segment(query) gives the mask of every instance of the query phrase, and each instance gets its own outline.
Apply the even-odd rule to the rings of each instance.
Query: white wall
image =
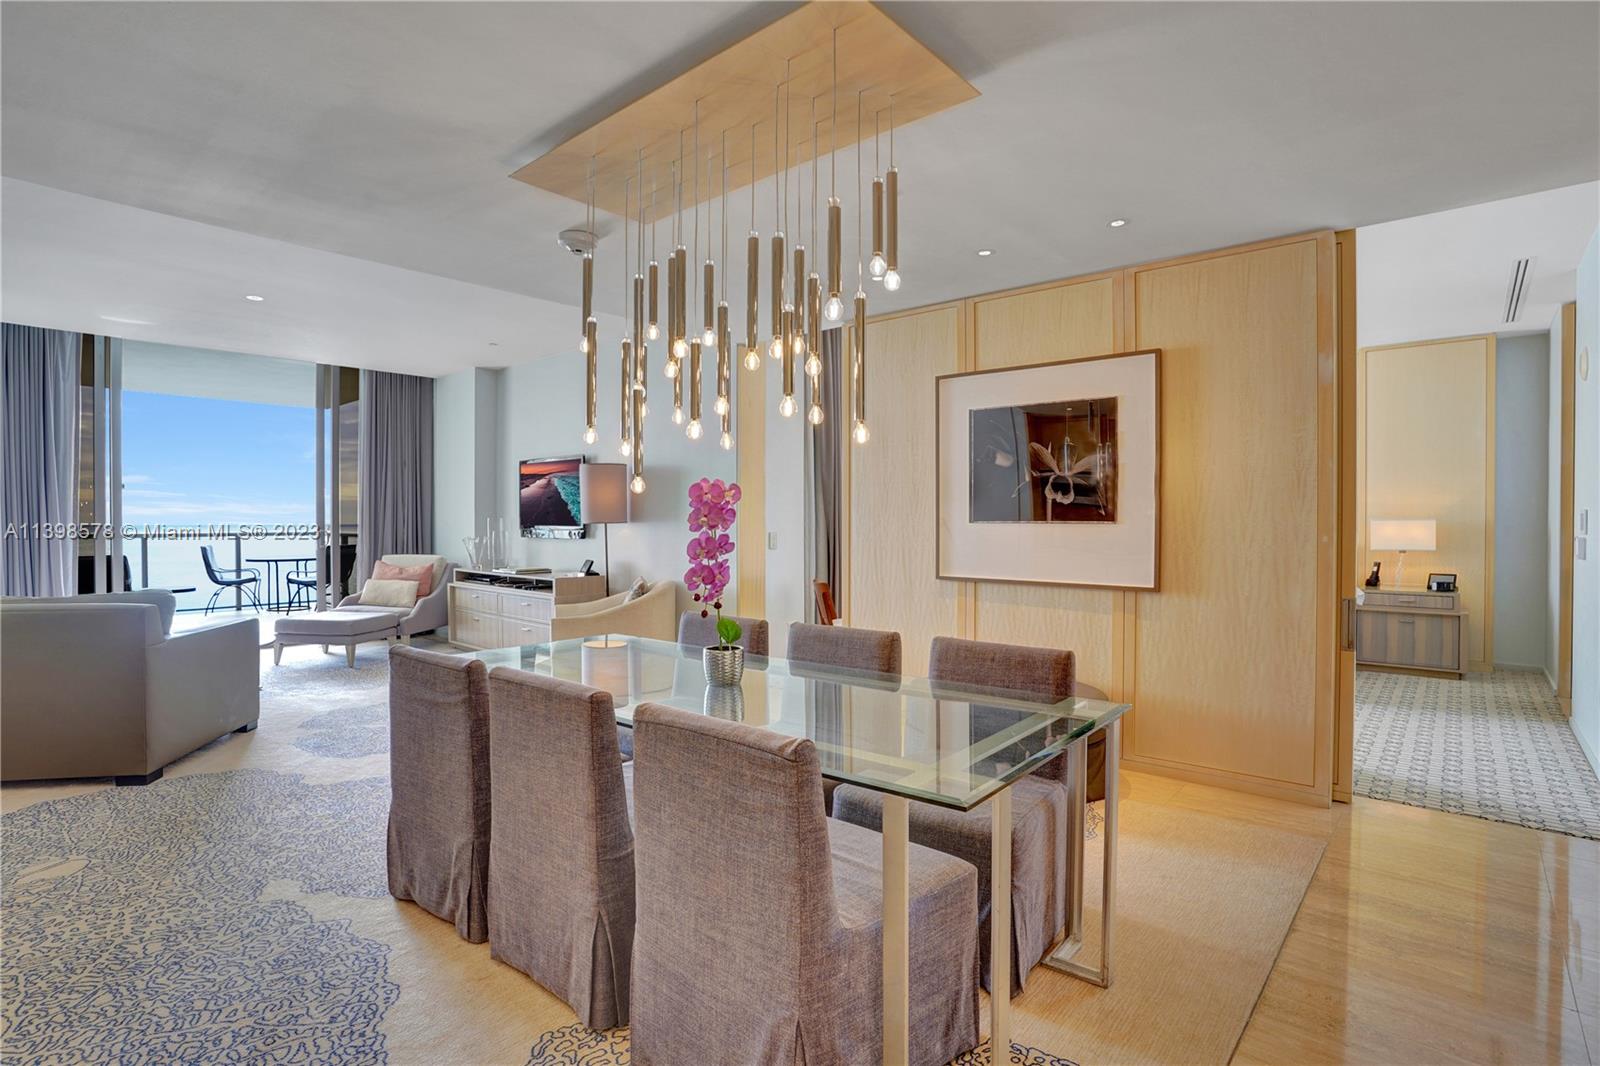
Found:
[[[1496,347],[1495,438],[1494,657],[1497,665],[1542,669],[1546,660],[1546,624],[1549,377],[1549,339],[1546,333],[1499,338]]]
[[[1575,349],[1580,370],[1588,363],[1587,379],[1580,372],[1575,383],[1574,501],[1575,531],[1587,511],[1586,558],[1573,562],[1572,727],[1591,762],[1600,772],[1600,329],[1596,329],[1600,308],[1600,230],[1591,238],[1578,269]]]
[[[498,393],[502,371],[477,367],[434,379],[434,433],[435,437],[433,549],[459,564],[467,563],[463,539],[483,532],[486,519],[497,516],[498,456]]]
[[[1564,547],[1561,541],[1561,403],[1563,336],[1563,317],[1559,308],[1551,322],[1547,356],[1546,515],[1545,644],[1544,672],[1554,691],[1558,687],[1560,603],[1560,563]]]
[[[782,394],[782,376],[770,361],[761,370],[766,383],[767,431],[765,446],[766,495],[766,518],[769,542],[766,558],[766,594],[765,615],[769,622],[772,655],[785,655],[788,627],[793,622],[806,620],[809,591],[805,578],[804,432],[808,425],[800,414],[785,419],[777,410]]]
[[[586,558],[602,566],[602,527],[592,526],[586,539],[567,541],[517,538],[517,463],[523,459],[578,455],[597,462],[618,462],[619,384],[618,332],[616,322],[601,321],[597,406],[600,440],[593,446],[583,444],[585,359],[575,351],[534,360],[502,370],[498,391],[497,469],[493,494],[512,537],[512,556],[515,563],[576,570]],[[711,431],[693,443],[671,421],[670,386],[662,373],[659,354],[651,353],[650,414],[646,421],[645,448],[647,492],[633,499],[629,523],[612,525],[609,530],[611,587],[617,592],[641,575],[649,581],[672,580],[680,586],[680,609],[688,609],[689,599],[682,589],[682,575],[687,566],[687,486],[703,477],[735,478],[735,453],[719,448],[712,407],[714,362],[704,371],[704,421]]]

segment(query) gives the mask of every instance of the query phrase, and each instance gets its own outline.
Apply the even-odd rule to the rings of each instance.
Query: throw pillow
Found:
[[[430,563],[411,566],[400,566],[379,560],[374,565],[372,578],[382,580],[408,580],[417,582],[417,598],[425,597],[431,593],[433,582],[433,567]]]
[[[624,602],[631,602],[643,596],[653,587],[641,577],[637,579],[630,588],[625,598]]]
[[[414,606],[418,598],[419,583],[415,580],[385,579],[375,577],[364,584],[361,591],[360,604],[371,606],[410,608]]]

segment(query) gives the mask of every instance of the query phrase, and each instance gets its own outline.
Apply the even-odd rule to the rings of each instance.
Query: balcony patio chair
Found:
[[[254,568],[218,568],[211,546],[207,545],[200,548],[203,563],[209,580],[217,587],[203,609],[208,614],[215,607],[220,596],[226,591],[233,589],[243,594],[257,612],[262,609],[256,592],[260,579],[260,572]]]

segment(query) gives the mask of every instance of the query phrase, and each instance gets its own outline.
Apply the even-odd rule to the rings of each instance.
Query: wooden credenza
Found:
[[[515,584],[494,584],[470,579],[477,571],[459,568],[449,590],[449,642],[460,647],[476,649],[507,647],[548,642],[551,638],[550,625],[557,604],[583,602],[603,597],[605,584],[604,576],[558,573],[520,577]]]
[[[1466,671],[1466,643],[1468,612],[1461,608],[1458,593],[1398,588],[1365,589],[1356,607],[1356,658],[1359,665],[1449,673],[1461,678]]]

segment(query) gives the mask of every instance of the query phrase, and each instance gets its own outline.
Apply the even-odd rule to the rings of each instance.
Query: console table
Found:
[[[600,574],[560,573],[513,575],[457,567],[448,591],[449,639],[453,645],[473,649],[500,648],[545,643],[551,640],[550,624],[557,604],[590,601],[604,596],[605,578]]]
[[[1459,593],[1393,587],[1361,590],[1356,608],[1356,661],[1360,665],[1449,673],[1461,678],[1467,670],[1466,643],[1468,612],[1460,607]]]

